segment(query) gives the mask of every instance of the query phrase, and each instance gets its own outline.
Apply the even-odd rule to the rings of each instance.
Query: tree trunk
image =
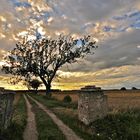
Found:
[[[51,84],[44,85],[46,86],[46,95],[48,96],[49,95],[50,97],[51,93]]]
[[[51,96],[51,81],[53,80],[46,81],[44,77],[40,76],[40,78],[43,82],[46,88],[46,94],[47,96]]]
[[[38,93],[38,89],[36,87],[35,92],[37,95]]]

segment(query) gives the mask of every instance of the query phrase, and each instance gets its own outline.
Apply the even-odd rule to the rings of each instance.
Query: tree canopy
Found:
[[[34,76],[39,77],[44,84],[46,88],[47,93],[49,92],[51,88],[51,84],[56,75],[56,73],[64,64],[69,63],[69,64],[77,62],[79,58],[83,58],[88,54],[93,54],[93,48],[97,48],[96,43],[92,38],[91,36],[85,36],[81,38],[77,39],[76,39],[71,36],[64,36],[60,35],[59,37],[55,39],[49,38],[40,38],[42,39],[37,38],[34,40],[30,40],[24,39],[20,42],[17,43],[15,47],[9,54],[6,58],[6,61],[8,65],[3,66],[3,70],[7,73],[8,73],[22,77],[27,78]]]

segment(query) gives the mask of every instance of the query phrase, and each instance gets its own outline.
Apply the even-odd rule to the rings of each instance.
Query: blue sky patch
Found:
[[[31,6],[32,5],[27,2],[21,2],[17,0],[12,0],[13,3],[15,7],[21,7],[30,8]]]

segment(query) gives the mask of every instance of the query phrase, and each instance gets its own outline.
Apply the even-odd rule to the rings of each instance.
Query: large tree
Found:
[[[60,35],[59,37],[55,39],[49,38],[44,38],[40,39],[38,38],[34,40],[29,40],[25,39],[20,42],[17,43],[16,46],[9,54],[6,58],[6,60],[8,64],[7,66],[3,66],[3,70],[7,73],[27,78],[33,76],[39,77],[44,84],[46,88],[46,93],[49,93],[51,88],[51,84],[56,75],[57,72],[64,64],[77,62],[80,58],[84,58],[87,54],[93,53],[92,49],[97,47],[95,42],[92,38],[91,36],[85,36],[81,38],[77,39],[75,39],[71,36],[64,36]]]

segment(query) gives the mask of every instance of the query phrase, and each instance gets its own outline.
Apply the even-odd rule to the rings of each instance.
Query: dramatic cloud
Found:
[[[88,84],[95,84],[98,86],[100,86],[106,88],[120,88],[123,86],[130,87],[135,86],[139,87],[140,86],[139,81],[140,79],[139,74],[140,76],[140,71],[137,70],[140,69],[140,66],[138,65],[133,66],[131,65],[125,65],[127,66],[114,67],[101,70],[99,70],[95,72],[71,72],[73,73],[67,72],[59,72],[60,74],[61,80],[60,78],[59,84],[60,88],[63,84],[64,88],[65,88],[69,87],[75,89],[79,88]],[[73,84],[74,83],[76,84]]]
[[[54,0],[1,0],[0,13],[0,68],[3,63],[3,58],[10,49],[14,48],[16,42],[24,36],[29,34],[30,38],[36,37],[32,35],[46,35],[53,36],[61,34],[72,34],[73,36],[77,36],[86,34],[90,34],[94,36],[98,43],[99,48],[96,50],[94,55],[89,55],[86,59],[82,60],[78,63],[71,66],[68,65],[62,68],[61,75],[67,75],[67,77],[63,76],[64,80],[59,83],[55,80],[54,86],[66,88],[78,88],[84,85],[89,84],[96,84],[105,87],[115,88],[120,87],[124,85],[129,87],[132,85],[139,86],[140,80],[137,75],[139,74],[140,56],[140,38],[139,40],[140,32],[140,0],[75,0],[60,0],[62,1]],[[1,79],[0,81],[2,86],[7,85],[5,78],[1,75]],[[116,75],[116,69],[122,73],[118,76],[118,72]],[[80,79],[81,81],[78,80],[79,85],[77,85],[77,79]],[[100,78],[94,74],[101,75]],[[126,73],[125,69],[128,69],[128,73]],[[114,76],[110,75],[110,73],[114,74]],[[131,85],[129,81],[132,81]],[[71,85],[75,82],[75,84]],[[90,76],[91,73],[91,79]]]

